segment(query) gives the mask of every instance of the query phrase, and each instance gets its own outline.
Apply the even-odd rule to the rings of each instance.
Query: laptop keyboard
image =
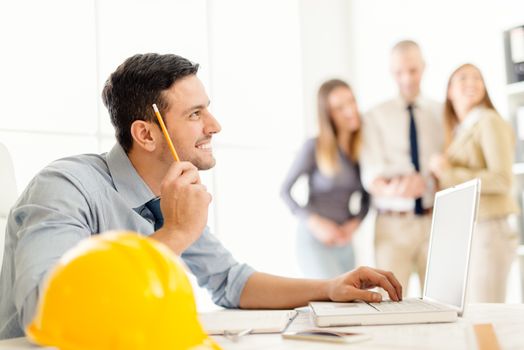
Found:
[[[407,299],[399,302],[391,301],[384,301],[380,303],[368,303],[373,307],[382,312],[405,312],[428,311],[433,311],[443,309],[440,306],[426,302],[420,299]]]

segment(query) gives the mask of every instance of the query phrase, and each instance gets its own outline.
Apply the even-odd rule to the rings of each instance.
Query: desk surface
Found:
[[[335,328],[342,330],[367,333],[371,335],[373,339],[357,344],[358,349],[443,349],[476,349],[472,324],[477,323],[492,323],[494,327],[502,349],[524,349],[524,304],[477,304],[469,306],[464,316],[454,323],[384,326],[349,327]],[[317,342],[290,340],[283,340],[279,334],[268,334],[264,335],[251,335],[242,337],[236,344],[222,337],[214,337],[224,349],[252,350],[273,349],[341,349],[341,345]],[[30,345],[23,337],[4,341],[0,341],[0,349],[20,350],[27,349],[43,349]],[[302,313],[291,326],[289,330],[298,330],[312,327],[307,314]]]

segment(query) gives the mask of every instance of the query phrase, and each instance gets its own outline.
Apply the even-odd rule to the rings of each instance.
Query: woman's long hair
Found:
[[[483,106],[487,108],[495,110],[495,108],[489,96],[485,83],[484,79],[481,72],[479,68],[472,64],[467,63],[458,67],[451,75],[448,81],[447,87],[446,100],[444,110],[444,124],[445,138],[446,148],[449,147],[453,139],[454,130],[460,122],[458,118],[455,110],[453,106],[452,102],[449,97],[449,92],[452,80],[455,75],[461,70],[466,67],[471,67],[477,70],[479,73],[484,86],[484,96],[477,106]]]
[[[338,171],[340,167],[338,155],[337,134],[337,130],[335,124],[331,118],[328,98],[331,92],[337,88],[342,87],[349,89],[351,91],[350,85],[340,79],[333,79],[322,84],[318,92],[318,113],[319,133],[316,146],[316,157],[317,163],[321,172],[327,175],[333,175]],[[351,133],[349,149],[349,156],[354,162],[358,161],[361,142],[361,130],[359,128]]]

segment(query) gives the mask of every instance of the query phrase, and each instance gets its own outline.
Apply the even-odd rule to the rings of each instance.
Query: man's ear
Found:
[[[131,135],[134,141],[134,145],[143,149],[149,152],[153,152],[158,146],[157,142],[158,140],[158,136],[154,129],[156,124],[142,120],[137,120],[132,123],[131,128]]]

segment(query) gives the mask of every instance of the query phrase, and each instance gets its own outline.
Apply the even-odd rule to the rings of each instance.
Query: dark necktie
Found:
[[[409,113],[410,119],[409,132],[410,142],[411,160],[414,167],[417,172],[421,171],[420,170],[419,157],[418,148],[417,133],[414,115],[413,107],[410,103],[407,108]],[[415,198],[415,206],[414,211],[416,215],[422,215],[423,213],[422,198]]]
[[[163,226],[163,221],[164,223],[163,217],[160,206],[160,198],[156,198],[146,203],[145,206],[150,210],[154,217],[155,222],[154,227],[155,231],[159,229]]]

